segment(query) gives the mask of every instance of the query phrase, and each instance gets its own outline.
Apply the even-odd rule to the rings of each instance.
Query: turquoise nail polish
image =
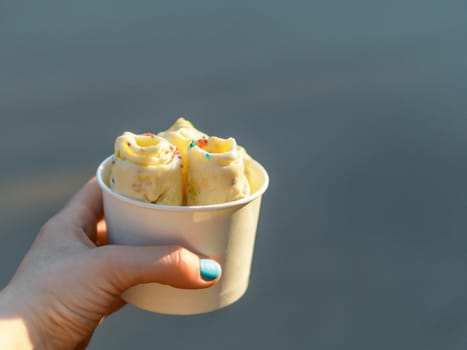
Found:
[[[200,274],[203,279],[209,281],[216,279],[221,273],[221,267],[216,261],[209,259],[200,259]]]

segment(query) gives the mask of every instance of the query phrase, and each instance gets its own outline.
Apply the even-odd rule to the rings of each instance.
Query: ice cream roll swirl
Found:
[[[183,184],[184,194],[186,194],[187,169],[187,150],[192,140],[196,140],[204,138],[207,139],[208,137],[206,134],[195,128],[191,122],[183,118],[178,118],[174,124],[170,128],[165,131],[159,133],[158,136],[163,137],[178,148],[182,156],[182,178]],[[184,195],[184,205],[186,202],[186,198]]]
[[[191,122],[183,118],[178,118],[176,122],[167,130],[159,133],[158,136],[163,137],[178,148],[181,153],[184,160],[184,165],[186,165],[186,153],[189,146],[192,140],[197,140],[203,138],[208,138],[208,136],[204,133],[195,128]]]
[[[183,205],[182,168],[182,156],[177,148],[165,139],[151,133],[139,134],[125,132],[115,140],[115,153],[112,165],[110,184],[111,190],[132,198],[152,203],[168,205]]]
[[[204,205],[228,202],[246,197],[250,194],[250,189],[247,177],[245,175],[245,170],[244,159],[245,153],[243,149],[238,147],[234,138],[223,139],[214,136],[209,138],[204,138],[196,140],[192,140],[187,151],[187,187],[186,191],[187,201],[187,205]]]

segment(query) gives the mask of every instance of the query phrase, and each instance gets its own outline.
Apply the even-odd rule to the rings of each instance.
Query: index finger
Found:
[[[82,229],[91,240],[94,241],[96,234],[96,226],[99,220],[101,220],[103,216],[102,191],[99,186],[95,177],[93,177],[75,194],[65,207],[61,214],[63,219],[69,223]]]

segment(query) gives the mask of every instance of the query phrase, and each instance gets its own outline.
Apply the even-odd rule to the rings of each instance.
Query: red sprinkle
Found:
[[[147,132],[143,134],[146,136],[154,137],[155,135],[151,132]]]
[[[203,148],[207,146],[208,145],[208,141],[204,138],[201,139],[200,138],[197,142],[197,145],[201,148]]]

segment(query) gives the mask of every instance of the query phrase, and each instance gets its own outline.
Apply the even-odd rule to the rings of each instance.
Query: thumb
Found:
[[[155,282],[185,289],[197,289],[210,287],[219,280],[221,273],[221,267],[216,261],[209,259],[202,259],[197,255],[184,248],[177,246],[128,246],[108,245],[95,249],[98,251],[97,264],[100,277],[106,279],[109,284],[115,287],[117,293],[121,293],[127,289],[137,284]]]

